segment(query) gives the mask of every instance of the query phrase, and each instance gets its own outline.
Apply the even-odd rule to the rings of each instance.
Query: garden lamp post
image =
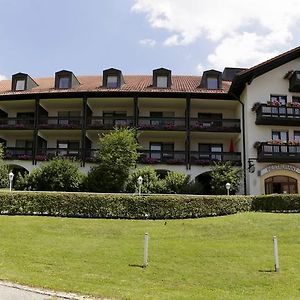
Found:
[[[11,171],[9,174],[9,186],[10,192],[12,190],[12,186],[14,175],[15,174]]]
[[[142,176],[139,176],[137,180],[138,185],[139,189],[139,195],[141,195],[141,189],[143,181],[143,180]]]
[[[231,185],[230,183],[226,183],[225,188],[226,186],[227,191],[227,195],[230,195],[230,191]]]

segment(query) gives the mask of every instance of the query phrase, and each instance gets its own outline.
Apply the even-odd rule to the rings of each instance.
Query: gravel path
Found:
[[[49,291],[47,290],[37,289],[9,282],[4,281],[0,281],[0,300],[64,300],[68,299],[73,300],[91,300],[96,298],[84,297],[69,293],[64,293]]]

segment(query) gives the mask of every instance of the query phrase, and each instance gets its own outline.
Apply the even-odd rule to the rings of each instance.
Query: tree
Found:
[[[129,175],[130,171],[136,164],[138,157],[138,144],[136,138],[135,139],[136,134],[134,129],[122,128],[115,128],[115,129],[99,138],[99,147],[100,149],[97,156],[98,166],[92,168],[88,175],[86,182],[86,188],[91,191],[100,192],[119,192],[124,190],[125,183]]]
[[[232,165],[231,162],[220,162],[215,164],[212,168],[211,174],[211,178],[212,192],[215,194],[226,194],[227,192],[226,188],[225,187],[226,183],[230,183],[232,185],[231,186],[230,190],[232,194],[234,194],[239,190],[241,178],[242,178],[242,170],[239,168]]]
[[[17,179],[17,183],[16,187],[20,189],[28,189],[44,191],[79,191],[81,188],[81,186],[84,176],[79,170],[77,166],[70,160],[59,157],[55,158],[47,164],[44,165],[40,168],[34,169],[29,175],[25,174],[24,176],[18,174]]]

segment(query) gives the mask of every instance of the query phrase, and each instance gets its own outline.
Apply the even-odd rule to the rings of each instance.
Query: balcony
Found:
[[[32,160],[33,156],[33,150],[32,148],[14,147],[6,147],[4,153],[4,159],[9,160]]]
[[[81,159],[81,149],[72,149],[50,148],[40,148],[37,150],[37,154],[35,159],[38,161],[46,161],[51,159],[57,156],[73,159]]]
[[[296,145],[289,144],[289,141],[288,143],[280,144],[272,144],[265,142],[266,143],[261,143],[257,151],[257,158],[258,162],[280,162],[284,163],[291,162],[298,163],[300,160],[300,144]]]
[[[186,129],[185,120],[185,118],[173,117],[164,117],[160,118],[154,117],[139,117],[139,119],[138,126],[140,130],[157,130],[164,131],[162,130],[171,131],[181,131]]]
[[[193,151],[192,150],[190,160],[191,158],[191,164],[196,165],[206,166],[214,164],[216,162],[225,161],[223,162],[231,161],[233,165],[240,166],[241,164],[241,153],[239,152],[203,152]]]
[[[34,118],[1,118],[0,121],[0,129],[33,129],[34,127]]]
[[[87,119],[87,128],[90,129],[106,130],[110,130],[116,127],[133,127],[134,121],[134,117],[91,117]]]
[[[60,117],[40,117],[39,120],[38,125],[39,129],[81,129],[82,125],[82,118],[80,117],[68,117],[64,118]]]
[[[280,106],[272,106],[265,104],[260,104],[260,105],[256,110],[256,122],[254,122],[258,125],[281,125],[296,126],[300,126],[300,106],[298,107]],[[296,105],[299,103],[295,104]]]
[[[239,132],[241,131],[240,126],[240,120],[238,119],[214,119],[216,120],[210,119],[204,119],[192,118],[190,122],[190,127],[192,131],[211,132]]]
[[[181,165],[186,164],[186,158],[185,151],[162,151],[156,150],[158,151],[152,150],[141,150],[140,149],[139,154],[140,152],[139,163],[146,164],[162,164]]]

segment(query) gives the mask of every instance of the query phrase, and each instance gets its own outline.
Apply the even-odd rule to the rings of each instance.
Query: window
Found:
[[[16,140],[16,154],[21,155],[32,155],[33,142],[30,140]]]
[[[166,76],[157,76],[157,87],[160,88],[167,88],[168,86],[168,77]]]
[[[103,114],[103,123],[104,125],[109,127],[118,126],[127,126],[127,112],[125,111],[104,111]]]
[[[79,154],[80,142],[78,141],[57,141],[58,154],[63,155],[77,155]]]
[[[287,142],[288,140],[288,131],[272,131],[272,140],[281,140],[279,141]]]
[[[34,123],[34,113],[32,112],[27,112],[23,113],[17,113],[17,117],[16,124],[33,125]]]
[[[207,77],[207,89],[218,89],[218,78],[214,77]]]
[[[287,96],[285,95],[270,95],[270,100],[273,101],[277,101],[282,105],[286,105],[287,100]]]
[[[25,79],[20,79],[16,81],[16,86],[15,90],[18,91],[25,90]]]
[[[58,111],[58,124],[61,125],[79,125],[81,124],[81,120],[80,115],[81,117],[81,112],[79,111]]]
[[[70,77],[64,76],[65,77],[60,77],[59,79],[58,88],[61,89],[67,89],[71,87],[71,84]]]
[[[300,141],[300,131],[294,131],[294,140]]]
[[[293,96],[292,98],[292,102],[300,103],[300,97]]]
[[[199,158],[202,159],[216,160],[221,161],[222,159],[223,145],[221,144],[199,144]]]
[[[118,86],[118,76],[114,76],[110,75],[108,76],[107,77],[107,88],[117,88]]]
[[[156,159],[162,160],[166,159],[170,159],[174,158],[174,144],[172,143],[151,142],[150,142],[150,157]]]

